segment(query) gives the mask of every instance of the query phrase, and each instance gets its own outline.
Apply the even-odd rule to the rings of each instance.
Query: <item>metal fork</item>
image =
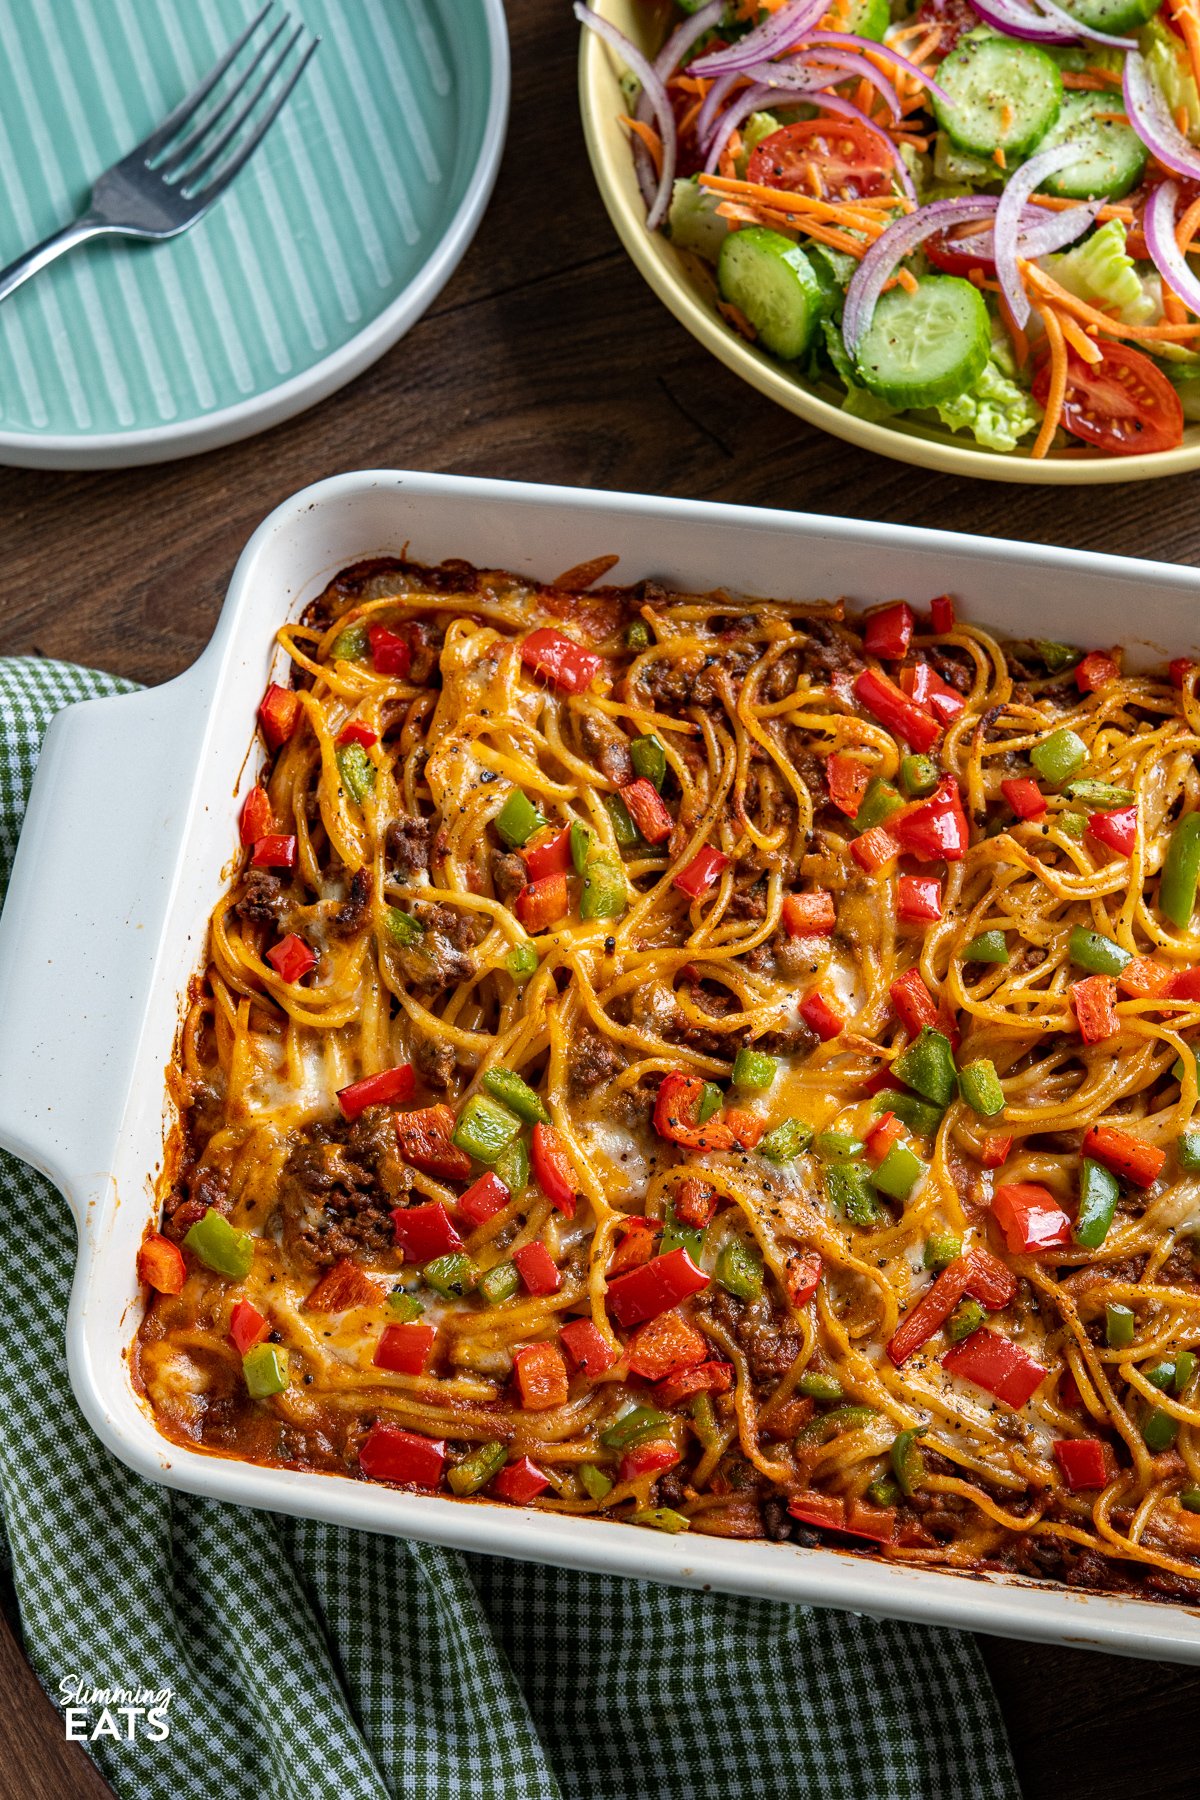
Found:
[[[58,256],[92,237],[109,233],[156,241],[176,236],[197,222],[218,200],[262,142],[322,40],[314,37],[297,62],[292,54],[305,34],[304,24],[297,24],[251,90],[251,81],[292,21],[286,11],[231,87],[200,115],[204,103],[275,7],[275,0],[268,3],[192,92],[136,148],[97,178],[85,213],[0,271],[0,300]],[[270,87],[291,64],[285,83],[258,118],[252,117]],[[238,100],[244,100],[230,118],[225,119]]]

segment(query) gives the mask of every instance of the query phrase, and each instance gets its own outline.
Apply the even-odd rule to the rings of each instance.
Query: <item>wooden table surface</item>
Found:
[[[88,474],[0,471],[0,504],[8,582],[0,624],[0,653],[36,653],[89,663],[153,684],[185,668],[208,640],[238,551],[262,517],[290,493],[316,479],[358,467],[408,467],[725,500],[925,525],[1193,563],[1200,561],[1200,476],[1091,490],[1033,489],[951,479],[871,456],[811,429],[745,387],[700,349],[643,285],[614,238],[588,171],[575,99],[577,32],[565,0],[509,0],[515,107],[498,189],[473,249],[431,313],[381,363],[315,411],[254,441],[161,468]],[[1198,1791],[1188,1721],[1200,1706],[1200,1673],[997,1640],[979,1640],[1000,1696],[1025,1794],[1034,1800],[1091,1800],[1102,1791],[1180,1800]],[[99,1795],[106,1791],[62,1728],[8,1634],[0,1642],[0,1795]]]

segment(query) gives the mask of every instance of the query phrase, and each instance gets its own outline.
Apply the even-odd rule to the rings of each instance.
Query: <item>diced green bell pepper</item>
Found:
[[[1117,976],[1133,960],[1132,953],[1107,936],[1077,926],[1071,930],[1069,941],[1069,955],[1073,962],[1092,974]]]
[[[860,1405],[845,1405],[823,1414],[819,1414],[805,1424],[796,1435],[795,1446],[800,1450],[828,1442],[843,1431],[860,1429],[872,1423],[878,1415],[874,1408]]]
[[[1194,1352],[1185,1350],[1178,1353],[1175,1359],[1174,1380],[1173,1387],[1175,1395],[1180,1396],[1190,1383],[1195,1373],[1197,1358]]]
[[[402,948],[409,948],[418,944],[424,936],[424,926],[415,918],[397,907],[387,907],[384,916],[385,928],[393,943]]]
[[[774,1057],[743,1046],[738,1051],[732,1067],[732,1082],[735,1087],[750,1090],[764,1090],[771,1086],[778,1071],[778,1061]]]
[[[1059,673],[1076,665],[1082,659],[1082,651],[1072,646],[1051,640],[1034,640],[1032,645],[1050,673]]]
[[[854,1163],[827,1166],[824,1172],[825,1188],[831,1202],[839,1212],[852,1223],[861,1227],[873,1226],[884,1216],[873,1187],[871,1174],[864,1166]]]
[[[780,1164],[793,1160],[809,1148],[813,1140],[812,1126],[793,1118],[782,1122],[765,1135],[758,1145],[759,1153],[771,1161]]]
[[[840,1402],[844,1397],[844,1390],[840,1381],[836,1376],[818,1371],[804,1373],[797,1385],[797,1390],[802,1396],[826,1403]]]
[[[684,1224],[677,1219],[674,1205],[669,1203],[664,1212],[664,1226],[657,1255],[666,1255],[678,1248],[685,1249],[693,1262],[698,1263],[702,1252],[705,1236],[705,1228]]]
[[[636,619],[627,626],[625,633],[625,643],[626,647],[636,652],[641,652],[649,647],[651,640],[649,628],[645,621],[641,619]]]
[[[673,1535],[688,1531],[691,1523],[689,1518],[676,1510],[665,1506],[660,1507],[636,1509],[630,1516],[630,1521],[634,1524],[662,1531]]]
[[[884,823],[905,806],[905,800],[895,787],[878,777],[873,777],[868,784],[858,810],[853,819],[853,829],[859,835]]]
[[[528,1144],[523,1136],[518,1136],[508,1144],[492,1166],[493,1171],[513,1197],[519,1197],[528,1185],[530,1178],[530,1154]]]
[[[1182,1083],[1185,1071],[1185,1065],[1182,1058],[1177,1058],[1170,1071],[1173,1078]],[[1195,1049],[1192,1053],[1198,1083],[1200,1083],[1200,1049]]]
[[[1182,1133],[1177,1140],[1177,1156],[1181,1170],[1190,1173],[1200,1173],[1200,1130],[1189,1130]]]
[[[1200,1513],[1200,1486],[1190,1485],[1180,1491],[1178,1495],[1179,1504],[1185,1510],[1191,1513]]]
[[[940,1273],[962,1254],[962,1239],[958,1235],[944,1232],[931,1234],[925,1243],[923,1255],[923,1265],[927,1270]]]
[[[895,1481],[888,1477],[877,1477],[866,1488],[867,1498],[875,1505],[885,1507],[894,1506],[900,1497],[900,1490]]]
[[[976,962],[1000,965],[1007,965],[1010,960],[1010,955],[1003,931],[994,928],[978,935],[964,946],[961,956],[962,962]]]
[[[421,1272],[423,1281],[446,1299],[458,1299],[463,1297],[475,1283],[475,1268],[466,1253],[456,1252],[441,1256],[424,1265]]]
[[[1005,1096],[992,1060],[983,1058],[966,1065],[959,1073],[959,1087],[962,1098],[978,1115],[988,1118],[995,1117],[1004,1111]]]
[[[824,1131],[816,1136],[813,1147],[817,1155],[827,1161],[844,1161],[853,1160],[863,1155],[865,1150],[865,1143],[847,1133],[835,1131]]]
[[[595,1464],[583,1464],[579,1470],[580,1480],[586,1494],[593,1500],[603,1499],[612,1489],[613,1483],[610,1477]]]
[[[640,834],[622,797],[618,794],[607,793],[602,796],[602,802],[609,817],[617,845],[621,849],[630,849],[640,842]]]
[[[579,821],[572,821],[569,833],[569,843],[572,865],[576,874],[582,876],[585,872],[593,841],[593,834],[589,827]]]
[[[737,1236],[726,1240],[717,1258],[714,1273],[719,1284],[740,1299],[754,1302],[761,1293],[763,1281],[763,1265],[757,1250]]]
[[[483,1084],[491,1095],[519,1117],[529,1123],[550,1124],[550,1115],[542,1099],[516,1072],[500,1066],[494,1066],[483,1076]]]
[[[1145,1371],[1146,1379],[1159,1390],[1164,1392],[1168,1391],[1173,1387],[1175,1376],[1175,1364],[1173,1360],[1163,1360]]]
[[[1129,1348],[1134,1343],[1136,1328],[1136,1318],[1132,1310],[1124,1305],[1116,1304],[1107,1304],[1105,1311],[1105,1332],[1107,1347],[1115,1349]]]
[[[981,1326],[985,1317],[984,1308],[974,1299],[967,1299],[960,1303],[953,1311],[947,1324],[947,1333],[952,1343],[957,1344],[963,1342]]]
[[[330,655],[333,660],[355,661],[365,659],[368,654],[369,642],[366,627],[360,623],[355,623],[344,628],[335,639],[331,647]]]
[[[342,783],[355,802],[361,805],[368,795],[374,791],[376,780],[376,771],[363,746],[357,743],[352,743],[336,751],[336,760]]]
[[[1133,791],[1092,779],[1085,778],[1069,783],[1064,790],[1065,798],[1079,802],[1094,812],[1114,811],[1133,805],[1136,797]]]
[[[941,778],[941,771],[937,763],[926,755],[910,754],[902,758],[899,769],[899,780],[904,793],[911,798],[921,798],[932,794]]]
[[[287,1353],[282,1346],[263,1342],[250,1350],[243,1358],[243,1369],[248,1393],[252,1399],[263,1399],[286,1390],[291,1382]]]
[[[906,1201],[919,1180],[927,1173],[927,1165],[903,1144],[893,1144],[871,1175],[871,1181],[876,1188],[899,1202]]]
[[[708,1392],[703,1392],[693,1397],[691,1409],[694,1426],[697,1437],[703,1448],[710,1450],[716,1447],[720,1440],[720,1434],[711,1398]]]
[[[939,1129],[945,1107],[936,1106],[911,1094],[890,1090],[876,1098],[875,1110],[881,1113],[890,1111],[917,1135],[926,1138],[934,1138]]]
[[[1182,930],[1188,927],[1195,904],[1198,881],[1200,877],[1200,813],[1191,813],[1180,820],[1172,834],[1163,866],[1158,899],[1159,908],[1172,923]]]
[[[1146,1447],[1154,1454],[1160,1454],[1172,1448],[1178,1435],[1180,1422],[1160,1407],[1150,1407],[1145,1413],[1141,1421],[1141,1433]]]
[[[530,799],[521,790],[513,788],[494,820],[495,829],[503,841],[511,848],[519,848],[524,845],[547,824],[546,818]]]
[[[1060,728],[1031,750],[1030,759],[1042,778],[1052,785],[1060,787],[1072,778],[1088,759],[1087,745],[1078,734],[1066,728]]]
[[[716,1084],[705,1081],[697,1108],[697,1122],[702,1125],[720,1111],[724,1103],[724,1094]]]
[[[1081,1164],[1078,1213],[1072,1234],[1075,1242],[1086,1248],[1097,1249],[1103,1244],[1113,1221],[1120,1191],[1117,1179],[1106,1167],[1086,1157]]]
[[[927,1471],[919,1440],[923,1433],[923,1428],[905,1428],[899,1432],[893,1442],[890,1457],[893,1473],[901,1494],[909,1499],[923,1484]]]
[[[671,1422],[668,1414],[644,1405],[635,1405],[625,1411],[610,1425],[600,1433],[600,1441],[605,1447],[621,1451],[628,1449],[639,1443],[661,1436]]]
[[[492,1441],[481,1446],[459,1462],[451,1466],[447,1472],[447,1482],[452,1491],[460,1497],[475,1494],[496,1476],[507,1461],[507,1446],[500,1441]]]
[[[609,854],[597,852],[588,860],[579,899],[580,918],[586,920],[621,918],[627,909],[628,895],[625,873],[619,862]]]
[[[515,1266],[509,1261],[501,1261],[485,1272],[480,1278],[476,1290],[481,1299],[490,1307],[501,1306],[516,1295],[519,1285],[519,1277]]]
[[[667,764],[664,746],[654,733],[635,738],[630,745],[630,754],[636,776],[649,780],[656,789],[661,791],[665,780]]]
[[[949,1039],[935,1027],[925,1026],[892,1066],[895,1076],[926,1099],[943,1108],[947,1106],[957,1093],[957,1070]],[[897,1112],[893,1097],[888,1095],[890,1109]]]
[[[1083,814],[1071,812],[1065,812],[1057,815],[1055,822],[1057,828],[1071,838],[1077,840],[1082,840],[1085,835],[1087,826],[1087,818]]]
[[[389,1292],[386,1302],[386,1310],[392,1320],[403,1323],[411,1322],[421,1316],[425,1310],[424,1302],[415,1294],[401,1288]]]
[[[521,1120],[507,1107],[483,1095],[476,1094],[469,1098],[460,1115],[452,1135],[454,1145],[476,1160],[487,1165],[493,1164],[505,1148],[521,1131]]]
[[[236,1230],[216,1208],[209,1207],[202,1217],[191,1226],[182,1241],[208,1269],[231,1279],[242,1280],[249,1274],[253,1260],[253,1238],[249,1232]]]

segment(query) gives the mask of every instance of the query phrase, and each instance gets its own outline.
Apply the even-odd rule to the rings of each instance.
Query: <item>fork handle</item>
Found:
[[[0,302],[26,280],[65,252],[110,228],[90,214],[85,215],[50,236],[0,271]]]

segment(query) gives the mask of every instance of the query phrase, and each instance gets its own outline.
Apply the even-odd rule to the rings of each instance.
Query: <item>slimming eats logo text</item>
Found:
[[[161,1742],[169,1736],[170,1728],[168,1713],[174,1690],[168,1687],[157,1690],[139,1687],[133,1689],[91,1687],[79,1676],[68,1676],[59,1681],[60,1704],[63,1710],[67,1740],[92,1741],[103,1738],[131,1741],[142,1735],[150,1742]]]

